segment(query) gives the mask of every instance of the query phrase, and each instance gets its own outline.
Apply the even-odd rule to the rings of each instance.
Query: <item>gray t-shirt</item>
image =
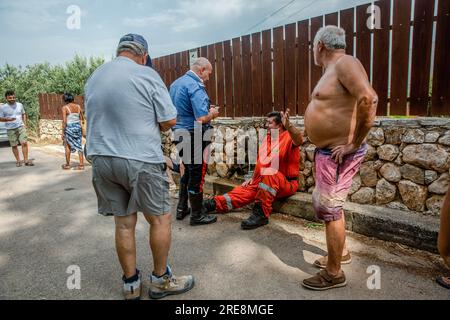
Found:
[[[172,102],[166,86],[156,71],[148,67],[140,65],[125,57],[117,57],[116,59],[103,65],[96,70],[87,82],[85,89],[85,96],[87,127],[87,148],[88,156],[110,156],[152,163],[165,163],[162,150],[159,123],[175,119],[178,113]]]
[[[22,119],[22,115],[26,113],[22,104],[18,102],[14,103],[16,104],[10,105],[8,103],[1,105],[0,106],[0,118],[13,118],[17,119],[15,121],[5,122],[5,125],[6,129],[11,130],[19,128],[23,126],[24,124]]]

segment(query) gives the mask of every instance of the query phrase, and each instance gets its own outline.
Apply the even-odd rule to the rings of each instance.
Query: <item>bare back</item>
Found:
[[[306,132],[310,140],[319,148],[333,148],[340,145],[345,145],[351,142],[354,136],[357,119],[357,97],[346,88],[341,81],[336,66],[339,64],[347,64],[349,59],[355,60],[347,67],[357,68],[361,69],[356,71],[368,82],[368,77],[363,67],[357,59],[347,55],[342,55],[335,64],[329,65],[327,69],[313,91],[311,101],[305,113],[305,126]]]
[[[71,115],[78,115],[79,119],[80,120],[84,120],[84,116],[80,106],[76,104],[72,103],[67,104],[62,107],[63,122],[67,124],[68,118]]]

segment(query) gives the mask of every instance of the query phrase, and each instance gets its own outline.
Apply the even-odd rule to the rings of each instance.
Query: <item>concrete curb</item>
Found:
[[[437,254],[437,242],[439,227],[439,220],[434,217],[424,216],[410,212],[381,207],[364,205],[360,205],[353,203],[347,203],[344,208],[345,210],[347,229],[356,233],[383,240],[403,244],[415,248],[432,252]],[[312,221],[319,222],[315,215],[312,204],[312,198],[310,194],[298,193],[285,201],[277,201],[274,205],[274,212],[291,215],[304,219]],[[224,194],[238,185],[228,180],[207,176],[204,188],[205,193],[214,194]]]

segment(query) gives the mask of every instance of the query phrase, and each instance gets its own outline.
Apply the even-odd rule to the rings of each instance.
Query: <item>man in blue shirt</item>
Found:
[[[185,173],[181,179],[180,184],[179,201],[177,209],[177,219],[182,220],[189,214],[188,199],[191,206],[191,214],[190,225],[199,225],[210,224],[216,222],[217,218],[206,213],[202,206],[203,198],[203,187],[207,164],[205,152],[210,144],[210,141],[203,141],[204,133],[213,127],[210,124],[211,120],[217,118],[219,114],[218,107],[210,107],[210,100],[206,92],[204,83],[209,80],[209,77],[213,70],[210,62],[205,58],[199,58],[192,64],[191,69],[183,76],[175,81],[170,88],[170,94],[173,102],[177,110],[177,123],[174,128],[175,132],[175,142],[177,145],[185,167]],[[190,156],[184,153],[190,148]]]

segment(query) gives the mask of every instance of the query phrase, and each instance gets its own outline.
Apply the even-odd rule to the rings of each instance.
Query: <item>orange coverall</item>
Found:
[[[221,196],[214,197],[216,204],[216,211],[220,213],[225,213],[233,209],[241,208],[254,202],[260,202],[266,218],[271,214],[273,202],[277,199],[289,197],[295,194],[298,189],[298,180],[300,168],[300,147],[294,145],[292,140],[288,132],[284,131],[279,133],[278,144],[276,138],[272,146],[270,133],[268,134],[258,152],[258,158],[254,174],[252,180],[249,185],[237,187],[230,192]],[[276,160],[273,160],[279,155],[279,167],[276,171]]]

